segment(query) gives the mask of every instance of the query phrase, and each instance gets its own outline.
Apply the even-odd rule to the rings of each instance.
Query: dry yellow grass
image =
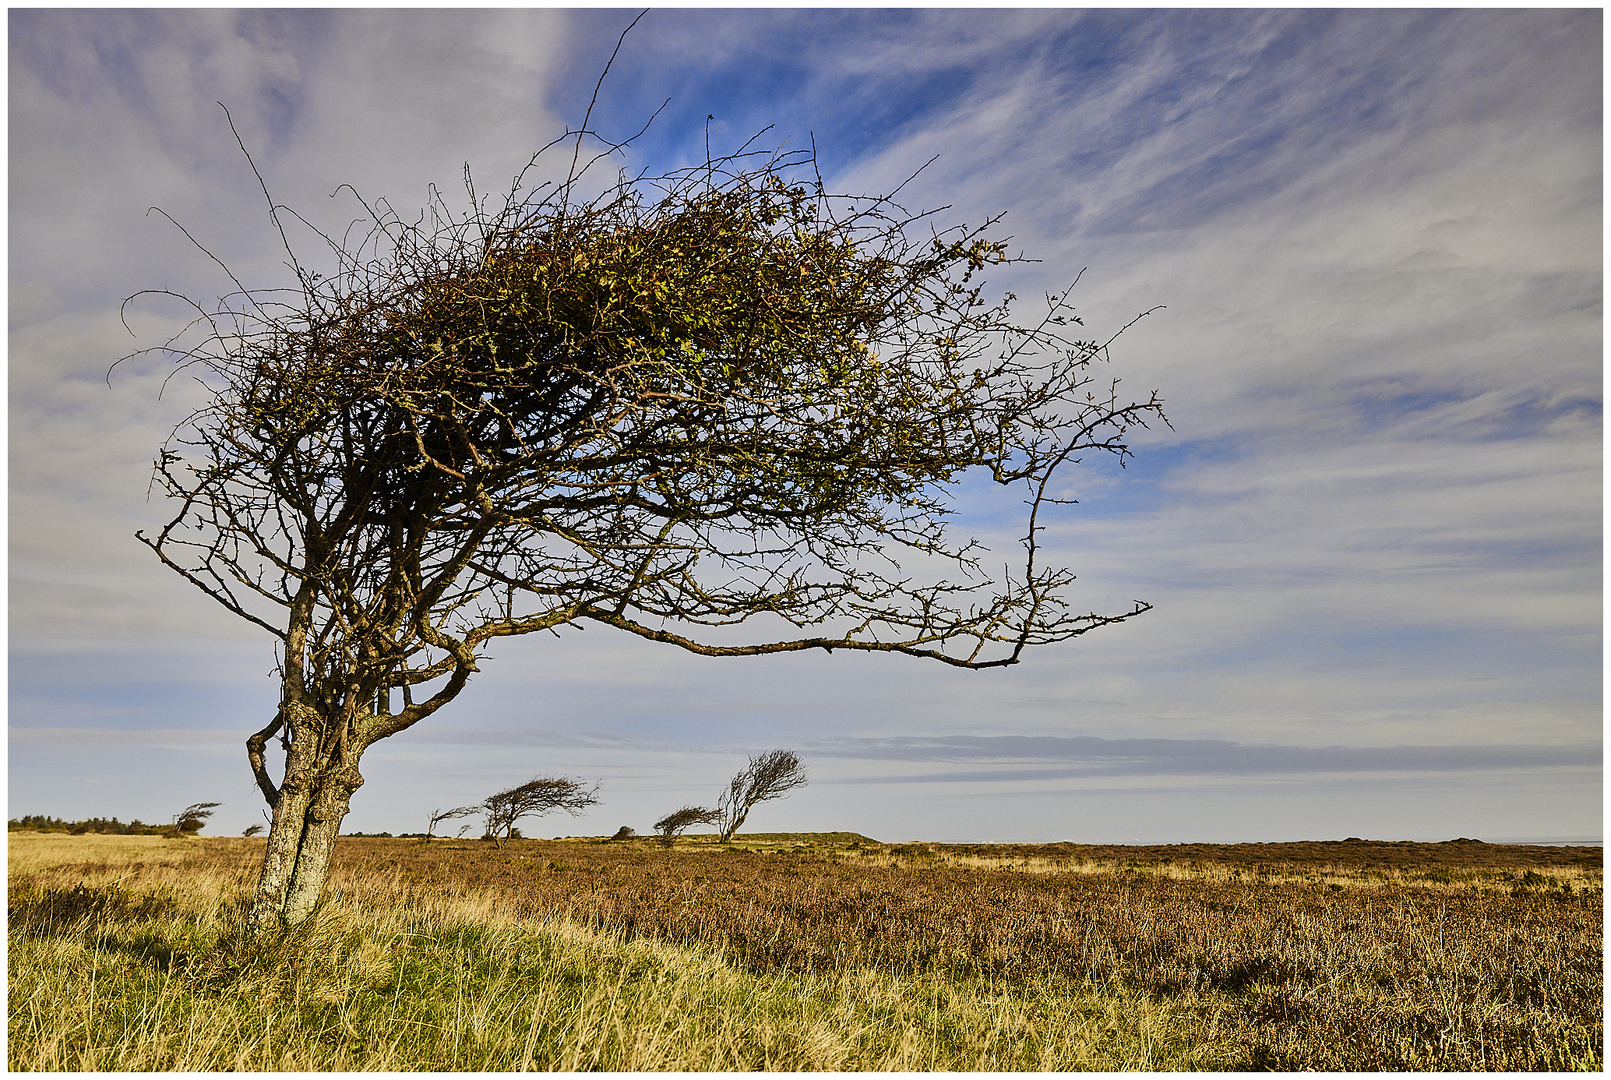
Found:
[[[11,834],[11,1066],[24,1069],[514,1069],[1060,1069],[1065,1068],[1598,1069],[1603,1045],[1602,892],[1598,852],[1435,845],[1303,845],[1186,849],[1093,849],[876,844],[861,838],[753,837],[726,847],[698,838],[668,850],[652,843],[342,841],[321,920],[261,955],[239,952],[230,940],[261,857],[262,841]]]
[[[1259,871],[1241,868],[1230,862],[1216,862],[1150,864],[1118,869],[1138,876],[1226,884],[1254,878],[1264,884],[1335,884],[1342,887],[1397,888],[1413,887],[1447,891],[1479,891],[1506,885],[1518,870],[1513,867],[1450,869],[1393,867],[1369,868],[1340,863],[1321,863],[1300,867],[1277,865]],[[848,852],[842,856],[868,865],[901,868],[937,866],[1046,875],[1110,876],[1116,871],[1112,860],[956,854],[937,844],[929,857],[877,852]],[[1555,882],[1579,889],[1600,889],[1604,876],[1593,867],[1567,866],[1549,868]]]
[[[216,842],[212,839],[172,840],[158,836],[131,836],[88,834],[73,836],[58,832],[13,831],[8,836],[7,851],[8,875],[27,874],[64,865],[103,864],[107,869],[179,865],[192,858],[199,844]]]
[[[339,1070],[964,1070],[1210,1067],[1222,1063],[1191,1049],[1174,1015],[1140,995],[1079,989],[1053,979],[1008,986],[956,982],[939,974],[893,975],[863,966],[827,972],[758,973],[711,948],[637,938],[565,919],[525,914],[496,888],[442,888],[399,893],[394,875],[349,865],[333,884],[342,895],[309,924],[260,952],[231,947],[241,901],[250,885],[250,842],[160,841],[131,837],[59,838],[12,834],[10,877],[12,886],[8,1064],[14,1070],[86,1071]]]

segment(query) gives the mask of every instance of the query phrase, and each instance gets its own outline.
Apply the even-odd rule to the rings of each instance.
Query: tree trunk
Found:
[[[743,807],[737,814],[736,818],[719,833],[718,842],[723,843],[730,842],[732,837],[743,824],[747,818],[748,807]]]
[[[302,748],[320,741],[310,733],[301,736],[292,745],[274,809],[263,868],[248,920],[255,932],[299,924],[310,915],[321,896],[335,842],[354,791],[365,782],[357,770],[357,755],[349,750],[342,761],[331,760],[331,755],[317,755]]]

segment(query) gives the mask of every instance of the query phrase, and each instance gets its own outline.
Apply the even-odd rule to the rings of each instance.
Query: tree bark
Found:
[[[304,785],[294,784],[288,779],[279,792],[272,817],[264,863],[249,917],[252,928],[259,932],[276,928],[281,924],[283,904],[291,875],[295,867],[305,828],[310,793]]]
[[[745,806],[738,814],[736,818],[719,834],[718,842],[723,843],[729,842],[738,829],[742,826],[747,818],[748,806]]]
[[[339,828],[349,808],[351,795],[363,781],[356,768],[338,768],[334,774],[326,776],[310,800],[300,847],[288,884],[282,908],[282,918],[289,925],[296,925],[310,915],[321,896]]]
[[[276,795],[263,868],[248,920],[255,932],[299,924],[311,914],[321,895],[340,826],[349,808],[351,796],[364,782],[356,766],[360,750],[337,740],[337,746],[321,748],[324,724],[305,707],[287,756],[285,776]]]

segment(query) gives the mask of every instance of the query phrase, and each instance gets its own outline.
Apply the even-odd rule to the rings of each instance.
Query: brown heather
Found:
[[[914,1068],[1013,1069],[1100,1068],[1552,1070],[1600,1068],[1603,1046],[1601,849],[1361,842],[1150,847],[881,844],[849,834],[747,837],[727,846],[696,836],[668,849],[647,841],[517,841],[500,849],[480,842],[344,839],[339,843],[324,920],[409,919],[413,946],[358,932],[343,964],[348,1008],[409,982],[401,972],[442,946],[454,911],[483,927],[545,927],[594,944],[577,977],[628,994],[601,956],[646,947],[742,981],[750,997],[721,1033],[642,1036],[592,1063],[525,1020],[513,1026],[506,1053],[467,1057],[436,1045],[402,1050],[374,1034],[344,1044],[371,1046],[365,1055],[270,1059],[312,1068]],[[199,902],[192,882],[212,883],[210,923],[222,927],[252,886],[262,841],[76,837],[53,839],[11,834],[12,1068],[140,1067],[86,1063],[27,1019],[18,941],[82,940],[93,923],[104,954],[110,926],[137,927]],[[204,941],[141,947],[126,933],[118,970],[207,972],[214,990],[228,932]],[[807,1003],[798,1014],[765,1004],[777,993]],[[547,1056],[520,1056],[517,1037],[550,1046]],[[870,1001],[885,1001],[885,1014],[855,1012]]]

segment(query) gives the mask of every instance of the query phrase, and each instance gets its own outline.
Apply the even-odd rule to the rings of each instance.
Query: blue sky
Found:
[[[702,659],[595,628],[560,639],[503,642],[454,706],[369,752],[347,830],[416,831],[428,813],[550,771],[602,779],[604,804],[585,817],[534,824],[529,833],[607,833],[713,796],[748,753],[792,745],[812,767],[812,785],[754,815],[755,829],[853,829],[884,840],[1232,841],[1317,838],[1600,837],[1602,820],[1602,17],[1600,11],[714,11],[651,10],[624,43],[594,111],[593,127],[623,138],[666,103],[627,164],[656,170],[695,161],[734,147],[771,124],[762,145],[817,146],[824,178],[841,191],[888,191],[933,157],[902,199],[971,222],[1002,211],[1014,245],[1039,261],[994,279],[1026,298],[1083,276],[1074,300],[1094,335],[1165,304],[1114,344],[1114,370],[1137,395],[1159,388],[1174,426],[1142,436],[1131,467],[1074,470],[1067,489],[1081,501],[1047,536],[1079,577],[1074,603],[1103,612],[1145,598],[1154,611],[994,672],[966,673],[893,656]],[[432,184],[455,193],[464,162],[490,190],[581,114],[630,11],[18,11],[10,12],[9,813],[165,819],[191,800],[222,800],[215,831],[234,832],[262,816],[241,744],[274,709],[271,643],[162,570],[131,535],[165,513],[147,494],[149,460],[193,393],[154,362],[106,367],[171,326],[178,313],[152,304],[119,324],[118,301],[143,287],[216,297],[229,283],[149,206],[168,211],[252,285],[283,280],[273,227],[216,102],[224,101],[277,199],[337,228],[351,216],[337,184],[418,207]],[[1015,526],[989,498],[962,507],[968,531],[1010,550]]]

